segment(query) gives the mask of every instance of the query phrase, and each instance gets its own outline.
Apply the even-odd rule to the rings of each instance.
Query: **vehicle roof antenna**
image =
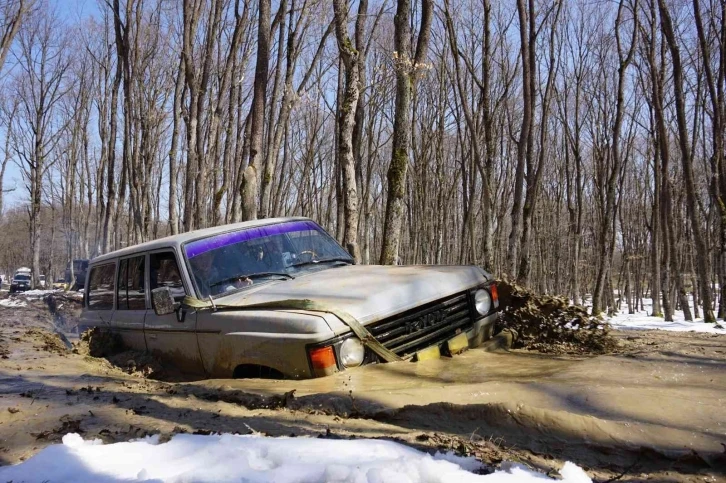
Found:
[[[213,312],[216,312],[217,310],[216,306],[212,297],[211,294],[208,297],[209,300],[212,306]]]

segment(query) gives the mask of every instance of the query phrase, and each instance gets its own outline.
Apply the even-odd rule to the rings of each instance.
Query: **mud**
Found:
[[[130,370],[114,342],[83,334],[73,350],[62,350],[47,304],[30,303],[25,308],[0,308],[0,347],[5,347],[8,359],[0,359],[0,464],[20,462],[70,432],[112,443],[151,434],[162,434],[162,440],[181,432],[205,434],[223,432],[338,438],[372,437],[393,439],[424,450],[444,449],[475,456],[493,468],[505,461],[518,461],[553,475],[566,459],[583,466],[596,481],[724,481],[726,477],[726,413],[726,336],[655,332],[611,332],[618,351],[608,355],[545,354],[529,350],[489,352],[474,349],[455,357],[417,363],[399,363],[368,366],[326,378],[303,381],[245,380],[199,380],[180,383],[153,380],[142,370]]]
[[[566,297],[535,294],[523,287],[507,281],[497,280],[500,305],[504,309],[498,322],[498,328],[510,331],[514,336],[513,347],[534,350],[544,353],[565,354],[604,354],[612,352],[617,349],[617,341],[611,336],[609,325],[596,317],[590,316],[585,307],[570,304]]]
[[[172,369],[165,368],[161,361],[149,354],[144,352],[129,350],[125,347],[119,335],[101,331],[97,328],[92,328],[81,333],[78,340],[72,344],[72,353],[84,356],[90,360],[94,360],[100,365],[108,365],[121,370],[127,374],[139,377],[161,380],[170,379],[183,379],[182,375]]]

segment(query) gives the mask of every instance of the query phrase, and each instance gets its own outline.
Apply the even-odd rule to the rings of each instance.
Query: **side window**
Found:
[[[155,253],[150,255],[150,290],[161,287],[169,287],[176,301],[181,301],[186,294],[181,277],[178,264],[174,252],[164,252],[162,253]]]
[[[121,260],[120,264],[118,282],[118,295],[117,297],[119,310],[144,310],[146,306],[144,287],[144,263],[145,255],[128,259]]]
[[[116,263],[109,263],[93,267],[90,276],[88,294],[88,308],[91,310],[113,310],[114,285]]]

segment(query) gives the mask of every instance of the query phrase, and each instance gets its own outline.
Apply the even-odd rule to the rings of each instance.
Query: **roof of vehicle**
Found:
[[[192,231],[162,238],[138,244],[111,252],[97,257],[91,260],[91,264],[95,264],[120,257],[134,254],[134,253],[171,247],[176,248],[189,241],[240,229],[251,228],[290,221],[309,220],[309,218],[303,217],[287,217],[285,218],[272,218],[255,220],[244,222],[224,225]]]

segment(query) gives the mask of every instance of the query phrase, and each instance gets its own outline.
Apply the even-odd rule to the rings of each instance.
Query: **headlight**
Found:
[[[475,307],[478,313],[482,315],[486,315],[490,311],[492,304],[492,300],[489,292],[483,289],[476,290],[476,292],[474,297]]]
[[[344,341],[340,348],[340,357],[342,365],[347,368],[350,367],[356,367],[362,364],[365,353],[365,349],[361,341],[358,338],[352,337]]]

